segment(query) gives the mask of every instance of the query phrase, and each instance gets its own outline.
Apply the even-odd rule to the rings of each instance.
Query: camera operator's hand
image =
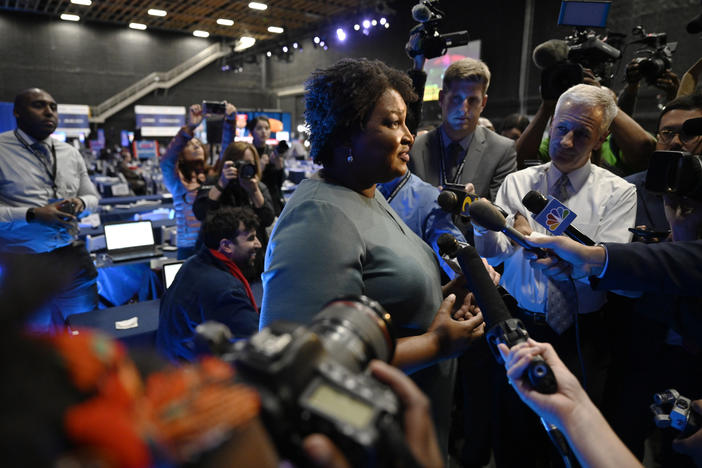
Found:
[[[640,69],[639,62],[635,57],[627,66],[625,72],[625,79],[628,85],[634,85],[638,86],[642,78],[642,75]]]
[[[575,279],[599,275],[604,267],[606,258],[606,252],[604,246],[586,246],[564,236],[541,236],[531,235],[525,239],[531,246],[549,249],[554,255],[542,258],[538,258],[535,254],[525,250],[524,254],[530,261],[532,267],[543,271],[546,275],[555,279],[564,279],[569,276]]]
[[[453,294],[449,294],[443,301],[428,330],[429,334],[433,335],[437,343],[439,357],[450,357],[458,354],[463,351],[475,340],[483,336],[485,326],[482,314],[477,308],[472,308],[476,313],[471,315],[472,295],[466,294],[462,304],[455,313],[458,316],[467,317],[463,320],[453,319],[452,312],[457,297]]]
[[[233,161],[226,161],[223,165],[222,170],[218,182],[223,187],[227,187],[230,182],[238,178],[238,171]]]
[[[687,241],[698,240],[702,231],[702,202],[672,194],[663,196],[664,202],[665,215],[671,227],[672,237],[673,241]]]
[[[702,428],[689,437],[682,439],[677,439],[673,440],[672,445],[673,450],[677,452],[691,457],[696,465],[698,467],[702,467]],[[692,409],[697,415],[699,421],[702,417],[702,400],[696,400],[692,402]]]
[[[188,116],[188,120],[187,125],[191,131],[195,129],[202,121],[204,116],[203,117],[202,109],[200,104],[194,104],[189,107]]]
[[[415,28],[416,32],[412,33],[409,37],[408,41],[405,46],[405,51],[407,55],[413,62],[413,70],[423,70],[426,59],[424,55],[421,52],[422,43],[424,34],[426,34],[423,29]]]
[[[678,76],[670,70],[666,70],[656,81],[654,85],[657,88],[664,91],[666,100],[667,101],[674,99],[677,93],[678,89],[680,85],[680,80]]]
[[[583,68],[583,83],[586,84],[594,86],[601,87],[601,84],[596,77],[591,69],[587,68]]]
[[[235,122],[237,113],[237,107],[227,101],[224,101],[225,107],[225,120],[232,122]]]

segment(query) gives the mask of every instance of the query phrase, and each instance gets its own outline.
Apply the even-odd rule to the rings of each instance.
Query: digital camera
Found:
[[[243,160],[239,160],[235,162],[234,167],[237,169],[239,178],[250,179],[254,178],[257,174],[256,166],[253,164]]]
[[[206,343],[208,348],[236,367],[238,377],[257,389],[261,397],[262,419],[281,456],[295,462],[306,463],[300,447],[305,436],[314,433],[322,433],[329,437],[349,459],[351,466],[412,466],[400,423],[401,405],[390,388],[371,377],[365,370],[372,359],[390,361],[394,353],[395,339],[390,316],[378,303],[365,297],[331,301],[307,326],[282,321],[274,322],[249,339],[229,345],[212,327],[213,321],[198,326],[196,342]]]

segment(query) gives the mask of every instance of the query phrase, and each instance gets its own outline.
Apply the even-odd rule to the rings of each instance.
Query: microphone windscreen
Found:
[[[541,212],[545,208],[548,203],[548,199],[543,195],[536,191],[532,190],[525,195],[522,200],[523,205],[532,213],[537,214]]]
[[[437,240],[437,245],[439,249],[439,253],[442,255],[446,254],[450,256],[454,255],[459,248],[458,242],[454,236],[448,233],[443,233]]]
[[[427,22],[431,17],[431,12],[428,7],[421,3],[413,6],[411,12],[412,16],[414,20],[422,23]]]
[[[686,29],[688,33],[692,34],[696,34],[702,32],[702,12],[701,14],[691,20],[687,25]]]
[[[551,39],[537,46],[534,50],[532,56],[533,61],[536,67],[542,70],[564,61],[568,58],[569,47],[565,41],[557,39]]]
[[[449,190],[444,190],[438,195],[437,202],[441,208],[445,211],[449,212],[453,212],[456,207],[458,202],[458,198],[455,193]]]
[[[467,287],[474,295],[481,311],[488,331],[495,324],[511,318],[511,314],[504,303],[475,248],[471,246],[467,246],[457,251],[457,258],[465,277]]]
[[[686,120],[683,124],[682,127],[683,132],[688,135],[702,135],[702,117],[697,117],[699,118],[694,118]]]
[[[506,223],[505,218],[493,204],[486,200],[475,200],[469,207],[469,212],[471,219],[481,226],[489,230],[501,232],[505,227]]]

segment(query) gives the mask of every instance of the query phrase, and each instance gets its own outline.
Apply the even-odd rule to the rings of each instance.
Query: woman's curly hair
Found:
[[[413,89],[411,80],[404,72],[391,68],[377,60],[344,58],[328,68],[314,71],[305,84],[305,117],[310,130],[311,156],[317,164],[330,165],[334,147],[347,142],[353,134],[362,130],[380,97],[389,89],[396,90],[408,105],[416,101],[417,96]]]

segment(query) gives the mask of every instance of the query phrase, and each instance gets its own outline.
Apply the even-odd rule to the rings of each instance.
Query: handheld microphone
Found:
[[[494,285],[477,252],[472,246],[468,245],[455,252],[458,262],[465,277],[468,288],[474,295],[483,315],[487,331],[485,335],[491,350],[498,362],[504,363],[496,346],[500,343],[504,343],[510,348],[528,339],[528,333],[520,320],[512,317]],[[542,393],[547,394],[555,393],[557,389],[557,384],[554,374],[542,357],[536,356],[532,360],[524,374],[532,388]],[[454,238],[454,243],[458,244]]]
[[[546,250],[529,245],[522,234],[510,226],[506,225],[505,218],[493,204],[485,200],[477,200],[470,205],[469,212],[472,219],[478,224],[489,230],[503,233],[526,250],[536,254],[540,258],[548,256]]]
[[[439,249],[439,253],[442,255],[446,255],[451,258],[455,258],[457,253],[460,249],[471,245],[464,242],[459,241],[452,235],[448,233],[443,233],[437,240],[437,245]]]
[[[532,213],[535,215],[539,215],[546,207],[548,203],[548,199],[539,192],[532,190],[525,195],[522,200],[523,205]],[[582,244],[589,246],[595,245],[594,241],[571,225],[565,229],[564,233],[572,239]],[[545,226],[548,230],[548,226]]]
[[[682,129],[685,134],[693,136],[698,135],[702,135],[702,117],[697,117],[699,118],[694,118],[686,120],[682,125]]]

